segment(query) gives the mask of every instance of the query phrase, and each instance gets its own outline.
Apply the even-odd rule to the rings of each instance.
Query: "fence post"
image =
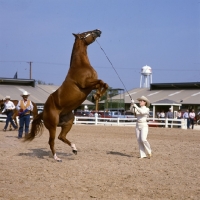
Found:
[[[119,127],[119,118],[117,118],[117,124]]]
[[[74,123],[76,126],[76,115],[74,119]]]
[[[166,118],[165,121],[165,128],[168,128],[168,118]]]
[[[186,125],[187,122],[187,119],[185,120],[186,119],[181,119],[181,129],[188,129],[185,127],[187,127],[187,123]]]
[[[98,120],[98,116],[96,114],[95,119],[95,125],[97,125]]]

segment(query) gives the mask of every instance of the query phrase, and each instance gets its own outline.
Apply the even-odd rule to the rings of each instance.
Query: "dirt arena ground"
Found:
[[[10,131],[5,132],[0,131],[0,200],[42,200],[46,199],[57,200],[85,200],[89,199],[122,200],[177,199],[200,199],[200,130],[190,130],[155,128],[150,128],[148,139],[153,150],[153,155],[152,159],[138,159],[138,147],[134,132],[134,127],[100,126],[88,125],[74,125],[71,131],[68,135],[68,139],[76,144],[78,151],[78,155],[73,155],[69,146],[56,139],[56,143],[57,155],[63,160],[61,163],[54,161],[49,148],[48,142],[48,133],[46,129],[42,136],[29,143],[24,143],[16,138],[18,132]],[[4,129],[3,128],[4,123],[0,123],[0,130]],[[57,134],[61,130],[58,127]]]

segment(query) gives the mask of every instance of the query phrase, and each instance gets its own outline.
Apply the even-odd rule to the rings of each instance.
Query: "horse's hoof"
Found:
[[[58,159],[57,162],[62,162],[62,160],[60,159]]]
[[[73,150],[72,152],[76,155],[77,155],[77,150]]]

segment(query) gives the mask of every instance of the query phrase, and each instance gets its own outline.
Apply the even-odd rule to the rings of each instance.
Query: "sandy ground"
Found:
[[[153,155],[152,159],[139,159],[138,147],[135,136],[134,127],[128,127],[84,125],[75,125],[71,130],[67,138],[76,144],[78,151],[78,155],[73,155],[69,146],[56,139],[56,143],[57,155],[64,160],[60,163],[53,160],[48,143],[48,133],[46,129],[42,136],[29,143],[24,143],[16,138],[18,132],[10,131],[5,132],[0,131],[0,199],[27,200],[50,199],[71,200],[103,199],[108,200],[112,199],[121,200],[176,199],[200,199],[200,130],[190,130],[155,128],[150,128],[148,139],[153,150]],[[0,130],[4,129],[3,128],[4,123],[0,123]],[[57,134],[61,130],[58,127]]]

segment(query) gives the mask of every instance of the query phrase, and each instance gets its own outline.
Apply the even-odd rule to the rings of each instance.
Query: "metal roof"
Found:
[[[150,90],[166,89],[185,89],[183,90],[190,89],[200,89],[200,82],[182,82],[178,83],[152,83],[150,86]]]
[[[11,96],[11,99],[15,100],[19,99],[20,101],[21,97],[20,95],[21,95],[23,91],[28,91],[26,92],[30,93],[29,99],[35,103],[40,104],[44,104],[51,93],[52,93],[57,90],[60,86],[50,85],[36,85],[35,87],[23,85],[1,85],[0,83],[0,99],[6,98],[4,97],[7,96]],[[87,100],[86,100],[81,104],[84,105],[94,105],[93,103]]]
[[[164,100],[155,101],[157,102],[152,103],[152,105],[173,105],[179,106],[183,105],[179,103],[172,100],[166,99],[162,99]]]
[[[23,85],[35,87],[35,80],[33,79],[20,79],[8,78],[0,77],[0,85]]]
[[[199,105],[200,103],[200,88],[198,89],[179,89],[173,90],[175,89],[163,90],[151,90],[147,88],[137,88],[130,90],[129,93],[125,92],[125,103],[130,103],[131,101],[129,95],[129,94],[131,95],[132,99],[134,99],[137,103],[137,98],[143,96],[147,97],[150,101],[151,103],[155,103],[156,102],[164,99],[168,99],[174,101],[178,103],[185,104],[195,104]],[[123,95],[117,95],[111,98],[114,100],[115,99],[122,99],[123,97]]]

